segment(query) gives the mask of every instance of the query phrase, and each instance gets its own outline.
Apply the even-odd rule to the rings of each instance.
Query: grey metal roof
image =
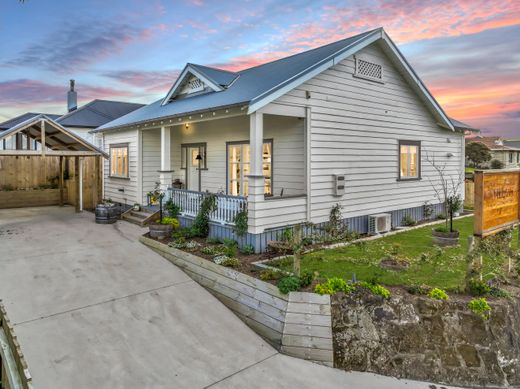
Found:
[[[453,118],[449,118],[451,122],[455,128],[463,130],[467,130],[475,132],[480,132],[480,129],[478,129],[470,125],[463,122],[457,120]]]
[[[188,113],[252,103],[265,95],[281,88],[295,78],[310,72],[328,60],[352,47],[364,38],[381,29],[376,29],[323,46],[271,62],[234,73],[230,73],[225,71],[191,64],[210,78],[222,81],[229,81],[226,77],[231,78],[235,73],[239,77],[227,88],[222,91],[203,94],[173,101],[162,106],[163,98],[157,101],[101,126],[94,131],[103,131],[107,129],[123,127],[152,120],[183,115]]]
[[[190,63],[189,65],[194,68],[203,75],[215,82],[216,84],[227,87],[240,75],[236,72],[232,72],[220,69],[213,68],[201,65],[193,64]]]
[[[40,139],[42,121],[45,122],[45,145],[52,150],[83,151],[94,152],[108,158],[108,154],[103,151],[73,132],[65,128],[47,115],[43,114],[38,114],[0,133],[0,140],[7,138],[17,133],[23,133],[32,139]],[[51,126],[55,131],[49,131]]]
[[[54,120],[60,117],[61,115],[52,114],[48,114],[38,113],[29,112],[24,114],[23,114],[8,120],[1,123],[0,124],[0,131],[6,130],[30,119],[39,115],[44,115]]]
[[[504,139],[503,141],[504,145],[510,147],[520,149],[520,140],[516,139],[512,140],[508,140]]]
[[[66,127],[76,127],[95,128],[114,120],[144,106],[144,104],[140,104],[114,101],[96,99],[84,105],[77,109],[62,116],[55,121]]]

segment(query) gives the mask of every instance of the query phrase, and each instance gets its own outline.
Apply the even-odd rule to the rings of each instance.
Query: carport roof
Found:
[[[22,133],[32,139],[36,140],[41,143],[42,133],[42,125],[44,126],[45,140],[45,145],[50,151],[49,153],[59,154],[90,155],[101,155],[108,158],[106,153],[74,133],[68,130],[48,116],[44,114],[39,114],[8,129],[0,134],[0,140],[14,135],[18,133]],[[35,154],[40,154],[35,150],[6,150],[0,152],[1,154],[21,152],[28,153],[31,151]]]

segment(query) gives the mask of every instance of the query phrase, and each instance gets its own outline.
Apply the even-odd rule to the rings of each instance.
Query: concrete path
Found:
[[[75,214],[72,208],[42,207],[13,210],[0,210],[0,296],[13,323],[34,380],[35,389],[104,388],[340,388],[430,388],[428,384],[400,380],[363,373],[348,373],[281,355],[253,332],[216,299],[176,267],[138,242],[137,238],[144,230],[122,221],[112,225],[95,225],[92,213]]]

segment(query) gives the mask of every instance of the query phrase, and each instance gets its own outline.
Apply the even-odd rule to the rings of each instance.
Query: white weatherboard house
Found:
[[[368,229],[369,214],[389,213],[394,226],[399,225],[405,214],[418,219],[422,218],[426,204],[439,205],[432,185],[438,185],[440,179],[427,159],[433,158],[439,163],[446,164],[446,172],[456,180],[462,180],[464,165],[464,133],[455,127],[384,30],[377,29],[324,46],[236,73],[192,64],[187,65],[164,98],[100,127],[96,130],[103,133],[106,151],[112,156],[105,169],[105,197],[130,205],[147,203],[147,194],[158,182],[182,208],[184,225],[197,213],[201,192],[218,193],[218,211],[213,214],[212,235],[231,236],[234,216],[241,207],[247,207],[249,229],[245,241],[260,250],[284,228],[302,222],[323,223],[328,221],[330,210],[337,203],[342,205],[342,215],[351,228],[365,233]]]

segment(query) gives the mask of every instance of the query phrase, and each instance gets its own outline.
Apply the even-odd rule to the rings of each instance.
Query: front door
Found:
[[[198,160],[197,157],[199,154],[199,147],[188,147],[187,152],[187,167],[186,171],[187,175],[186,179],[187,181],[187,189],[194,191],[199,191],[199,163],[202,162]]]

